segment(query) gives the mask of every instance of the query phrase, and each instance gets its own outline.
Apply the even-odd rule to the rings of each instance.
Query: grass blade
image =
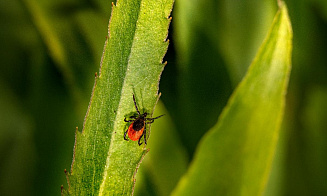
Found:
[[[165,0],[155,1],[149,0],[119,1],[112,7],[112,13],[109,25],[109,35],[105,45],[99,77],[97,76],[88,110],[86,115],[82,132],[76,132],[76,136],[73,161],[70,174],[68,174],[68,182],[69,188],[62,194],[79,195],[131,195],[133,191],[134,177],[140,161],[147,151],[144,145],[138,146],[137,142],[124,141],[123,135],[129,124],[124,122],[124,118],[136,113],[132,97],[134,93],[140,110],[151,114],[158,99],[158,86],[161,73],[164,67],[162,60],[169,44],[166,40],[168,27],[170,22],[169,16],[172,8],[173,0]]]
[[[218,123],[209,131],[201,141],[198,148],[194,159],[187,173],[182,179],[172,195],[259,195],[263,193],[270,172],[272,159],[275,149],[284,110],[285,100],[291,66],[292,32],[286,6],[282,2],[280,9],[276,15],[270,31],[250,67],[245,77],[233,94],[219,119]]]

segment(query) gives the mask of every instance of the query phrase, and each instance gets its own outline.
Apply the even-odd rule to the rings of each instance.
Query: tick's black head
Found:
[[[145,125],[145,119],[140,117],[141,118],[136,119],[133,123],[133,128],[135,131],[139,131],[143,129]]]

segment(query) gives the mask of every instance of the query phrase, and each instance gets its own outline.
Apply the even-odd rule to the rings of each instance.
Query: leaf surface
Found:
[[[135,173],[141,160],[147,151],[144,145],[139,146],[137,142],[125,141],[123,135],[129,124],[124,122],[124,118],[137,114],[134,105],[132,95],[134,94],[140,111],[152,114],[155,105],[158,99],[158,85],[161,73],[164,67],[162,60],[168,46],[167,38],[167,31],[170,21],[169,17],[174,0],[163,0],[157,1],[147,0],[123,1],[119,0],[113,7],[109,27],[109,35],[105,45],[99,75],[97,76],[88,110],[86,115],[82,132],[77,131],[75,140],[74,155],[71,171],[68,175],[68,190],[63,194],[80,195],[131,195],[133,191]]]

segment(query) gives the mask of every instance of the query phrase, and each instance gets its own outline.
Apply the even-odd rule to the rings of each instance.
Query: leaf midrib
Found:
[[[135,21],[135,26],[133,34],[132,43],[130,48],[129,53],[127,60],[127,64],[126,69],[124,73],[124,78],[121,89],[120,94],[119,104],[117,106],[116,110],[117,112],[115,116],[114,121],[113,131],[116,129],[117,125],[117,116],[121,116],[117,114],[120,112],[123,92],[125,88],[124,88],[126,85],[126,76],[130,67],[130,59],[132,52],[134,44],[135,43],[134,40],[137,29],[137,25],[139,18],[140,9],[142,1],[143,0],[140,0],[140,1],[137,13],[137,18]],[[107,179],[107,176],[110,163],[110,158],[112,154],[112,149],[113,145],[112,144],[114,140],[116,134],[112,134],[110,141],[105,167],[101,185],[100,186],[99,192],[99,196],[102,196],[105,188],[105,183]],[[113,8],[116,7],[114,6],[116,5],[112,4]],[[110,35],[110,28],[109,30],[109,37]],[[108,44],[108,42],[105,43]],[[110,36],[109,39],[110,41]]]

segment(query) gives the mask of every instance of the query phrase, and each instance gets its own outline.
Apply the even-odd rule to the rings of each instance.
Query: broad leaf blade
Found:
[[[168,44],[165,40],[167,36],[167,31],[170,20],[168,18],[172,8],[173,0],[154,1],[150,0],[137,1],[117,1],[116,7],[113,5],[109,28],[109,36],[104,49],[100,73],[96,80],[82,133],[76,131],[76,137],[72,167],[68,179],[69,188],[65,193],[73,195],[131,195],[133,190],[134,176],[141,160],[147,151],[143,145],[139,146],[136,142],[124,140],[123,135],[129,124],[124,122],[124,118],[136,113],[132,97],[134,93],[140,111],[152,114],[154,106],[158,98],[158,85],[161,73],[163,69],[162,59],[167,49]]]
[[[291,65],[292,32],[286,6],[282,4],[279,11],[276,15],[269,34],[258,52],[245,77],[233,94],[219,119],[218,123],[208,132],[202,140],[198,148],[194,159],[188,172],[182,179],[172,195],[259,195],[263,192],[270,171],[273,155],[275,150],[284,109],[286,92],[287,88]]]

